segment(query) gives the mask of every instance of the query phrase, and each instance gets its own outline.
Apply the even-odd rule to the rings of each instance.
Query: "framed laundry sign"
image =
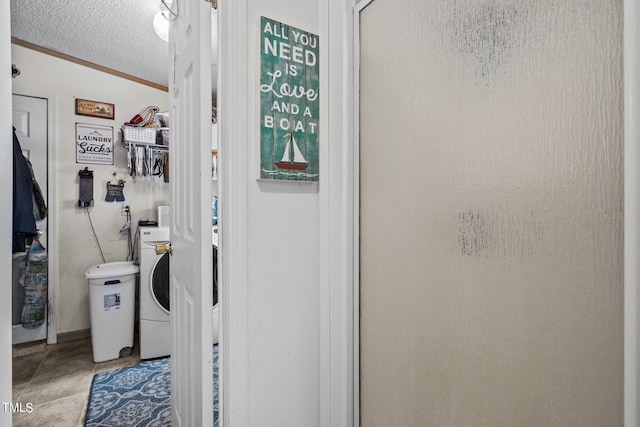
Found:
[[[318,181],[319,173],[319,39],[316,35],[265,17],[261,17],[260,46],[261,63],[260,80],[260,103],[261,107],[260,140],[260,179],[291,181]]]
[[[76,163],[82,163],[93,164],[114,165],[114,160],[113,152],[114,150],[114,132],[113,127],[100,125],[76,123]]]

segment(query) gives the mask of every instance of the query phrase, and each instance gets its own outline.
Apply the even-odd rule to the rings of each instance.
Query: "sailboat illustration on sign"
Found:
[[[280,169],[297,170],[303,170],[307,168],[309,164],[302,154],[297,145],[292,133],[288,133],[283,136],[285,138],[289,137],[288,141],[285,148],[284,154],[280,162],[275,162],[274,165]]]

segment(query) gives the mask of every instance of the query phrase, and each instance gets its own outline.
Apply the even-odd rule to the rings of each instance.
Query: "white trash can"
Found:
[[[139,268],[131,262],[114,262],[92,266],[86,271],[85,275],[89,282],[90,294],[90,310],[91,334],[94,362],[99,362],[116,359],[123,355],[130,355],[134,342],[134,323],[136,278]]]

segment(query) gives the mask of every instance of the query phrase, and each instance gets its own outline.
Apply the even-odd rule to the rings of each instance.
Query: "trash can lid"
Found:
[[[86,271],[85,275],[87,279],[97,279],[109,277],[130,275],[131,274],[136,274],[139,270],[138,266],[134,265],[132,261],[126,262],[114,262],[101,264],[92,266]]]

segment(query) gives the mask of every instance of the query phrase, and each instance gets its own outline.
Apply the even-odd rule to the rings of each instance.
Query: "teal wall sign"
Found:
[[[319,155],[319,43],[318,36],[261,16],[260,49],[261,53],[260,92],[261,114],[260,145],[260,178],[265,179],[294,181],[318,181],[319,171],[318,159]]]

